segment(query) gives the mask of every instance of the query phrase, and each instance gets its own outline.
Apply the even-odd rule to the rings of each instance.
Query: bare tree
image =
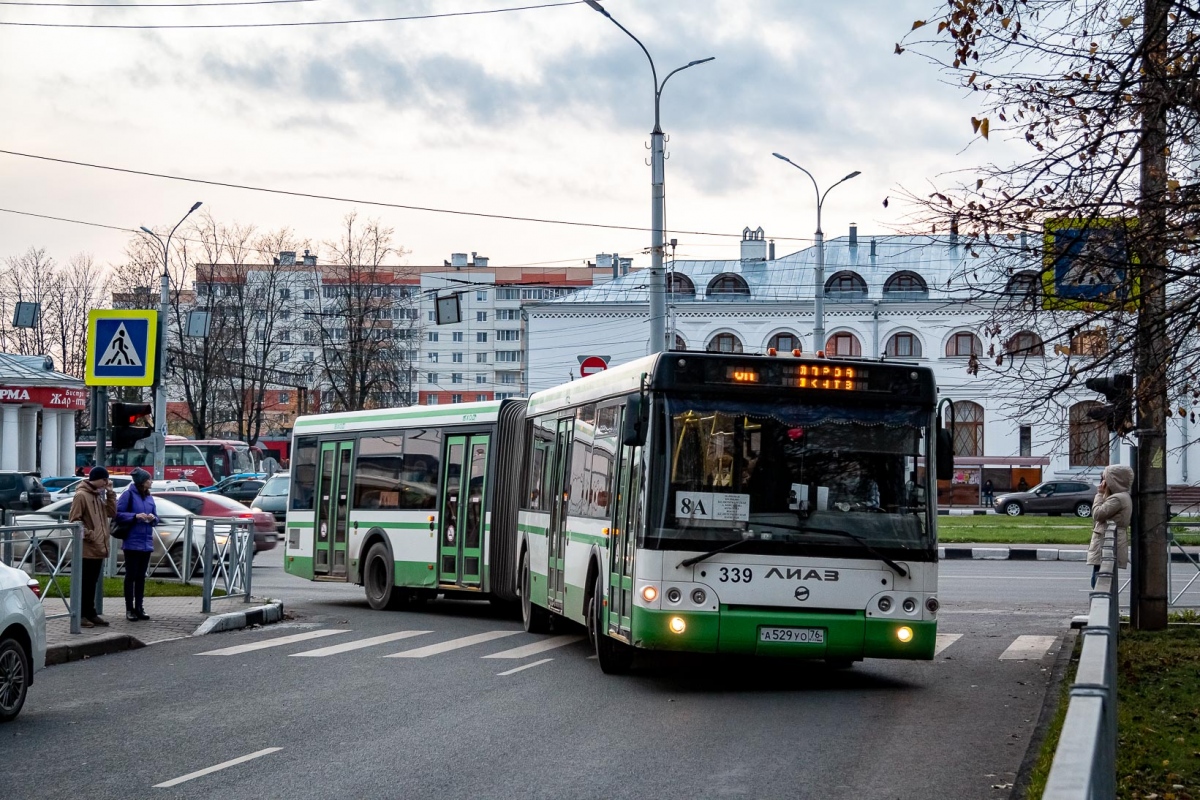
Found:
[[[41,311],[37,325],[31,328],[8,328],[6,318],[5,348],[22,355],[55,355],[53,331],[54,327],[53,316],[48,320],[48,312],[53,313],[52,304],[61,291],[58,264],[41,248],[31,247],[20,256],[6,258],[0,274],[0,288],[5,300],[5,318],[17,302],[34,302],[40,304]]]

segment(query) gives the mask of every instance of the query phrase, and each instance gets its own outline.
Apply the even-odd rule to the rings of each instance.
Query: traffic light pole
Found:
[[[164,260],[164,269],[161,279],[160,308],[157,336],[157,356],[155,365],[154,404],[153,419],[156,433],[153,454],[153,476],[155,480],[165,480],[165,437],[167,429],[167,393],[164,379],[166,358],[167,324],[169,317],[169,276],[165,255]]]
[[[97,466],[106,466],[107,457],[108,418],[109,414],[108,387],[104,386],[95,387],[93,395],[93,428],[96,439],[94,461]]]

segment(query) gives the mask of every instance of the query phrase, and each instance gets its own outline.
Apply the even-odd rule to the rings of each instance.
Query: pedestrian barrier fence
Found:
[[[1182,554],[1184,560],[1195,568],[1195,574],[1190,577],[1179,591],[1175,593],[1171,570],[1167,570],[1168,582],[1168,603],[1170,607],[1180,608],[1200,606],[1200,603],[1186,601],[1184,597],[1192,586],[1200,579],[1200,558],[1186,551],[1175,535],[1180,532],[1200,532],[1200,522],[1173,522],[1168,524],[1169,548],[1169,559],[1173,555],[1171,551],[1176,550]]]
[[[63,605],[63,612],[46,614],[47,619],[70,617],[70,633],[81,634],[82,582],[74,577],[82,575],[83,531],[81,522],[70,523],[41,523],[37,525],[23,525],[7,524],[0,527],[0,559],[5,565],[26,571],[32,575],[49,575],[46,585],[40,595],[44,607],[49,597],[56,597],[53,607],[60,601]],[[64,592],[58,577],[67,575],[69,570],[69,590]],[[11,522],[11,511],[7,521]]]
[[[253,521],[218,517],[191,517],[185,531],[185,542],[183,562],[183,574],[190,576],[190,557],[195,528],[203,528],[204,536],[201,560],[203,580],[202,611],[209,614],[214,592],[218,588],[223,589],[226,597],[242,595],[246,603],[251,602],[251,581],[254,550],[253,531]]]
[[[1102,560],[1095,587],[1091,593],[1087,626],[1082,630],[1083,643],[1075,681],[1070,688],[1068,708],[1042,800],[1109,800],[1115,797],[1116,777],[1115,760],[1117,736],[1117,653],[1120,621],[1119,610],[1115,523],[1109,521],[1102,548]]]

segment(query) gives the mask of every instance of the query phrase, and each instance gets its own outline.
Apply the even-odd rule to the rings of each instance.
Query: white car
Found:
[[[189,480],[175,479],[170,480],[156,480],[152,482],[151,490],[155,493],[165,492],[182,491],[194,492],[200,490],[199,485]]]
[[[22,571],[0,564],[0,724],[13,720],[21,710],[34,679],[34,673],[44,667],[46,650],[46,625],[45,614],[36,590],[38,582]]]
[[[50,499],[51,503],[60,500],[73,498],[78,486],[87,478],[78,478],[70,483],[50,492]],[[119,493],[123,491],[131,484],[132,480],[128,475],[110,474],[110,480],[113,484],[114,489]]]

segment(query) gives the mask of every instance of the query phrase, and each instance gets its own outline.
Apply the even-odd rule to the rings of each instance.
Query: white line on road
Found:
[[[392,633],[349,642],[303,652],[291,654],[290,657],[323,657],[347,652],[355,650],[430,633],[432,631],[414,630]]]
[[[156,785],[152,788],[169,788],[188,781],[249,761],[281,750],[281,747],[270,747],[191,773]]]
[[[1000,656],[1000,660],[1037,660],[1043,657],[1056,640],[1057,636],[1043,636],[1023,635],[1017,637],[1013,642]]]
[[[576,635],[563,635],[552,637],[526,645],[482,657],[489,659],[519,659],[538,654],[554,649],[581,641],[584,637]]]
[[[531,668],[553,661],[553,658],[546,658],[503,672],[496,674],[499,676],[506,676]]]
[[[1090,578],[1090,573],[1085,574],[1081,571],[1079,575],[1069,576],[1028,576],[1006,575],[954,575],[940,574],[939,579],[982,580],[1029,580],[1052,581],[1080,581],[1087,582]]]
[[[963,634],[937,634],[936,637],[934,656],[938,655],[961,638]]]
[[[423,658],[517,634],[522,631],[505,630],[507,631],[491,631],[451,640],[428,646],[389,655],[384,657],[391,658]]]
[[[332,635],[351,632],[347,630],[323,629],[280,637],[199,653],[198,655],[219,656],[226,656],[300,642]]]

